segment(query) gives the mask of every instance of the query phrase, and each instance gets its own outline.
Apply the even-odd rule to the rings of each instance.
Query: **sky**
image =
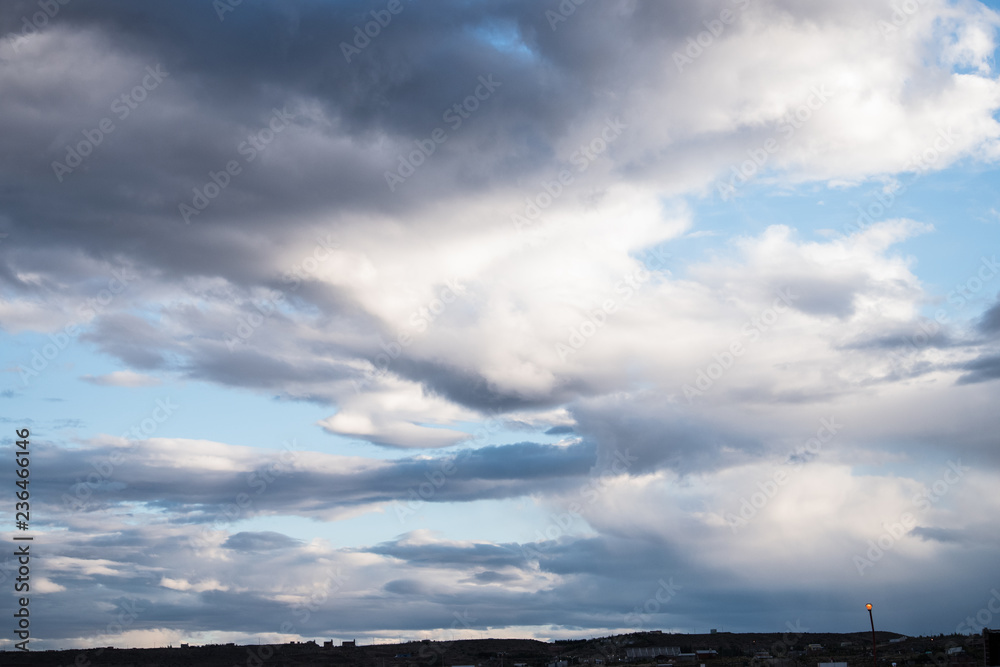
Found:
[[[597,0],[213,0],[17,0],[0,4],[0,451],[3,618],[0,649],[14,650],[15,537],[30,536],[31,648],[266,642],[526,637],[547,640],[642,631],[861,631],[871,602],[877,627],[905,634],[971,633],[1000,625],[1000,447],[1000,171],[997,3],[933,0],[730,0],[693,3]],[[15,524],[17,430],[30,432],[30,522],[26,532]]]

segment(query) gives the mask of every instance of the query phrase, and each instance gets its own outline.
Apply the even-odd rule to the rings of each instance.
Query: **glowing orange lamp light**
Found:
[[[870,619],[872,632],[873,654],[873,663],[874,667],[877,667],[876,648],[876,643],[874,625],[872,613],[872,609],[873,607],[871,603],[866,604],[866,608],[869,612]]]

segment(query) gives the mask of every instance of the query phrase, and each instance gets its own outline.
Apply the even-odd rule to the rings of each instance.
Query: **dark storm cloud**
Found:
[[[523,545],[523,552],[536,559],[540,568],[546,571],[564,575],[596,575],[615,580],[654,580],[665,573],[678,570],[683,559],[678,558],[669,544],[658,540],[639,540],[602,536],[595,538],[573,539],[562,539],[558,541],[542,541]]]
[[[866,276],[860,275],[835,281],[804,277],[795,278],[793,293],[795,298],[793,307],[803,312],[815,315],[830,315],[840,318],[850,317],[854,311],[854,296],[863,289]],[[774,285],[774,293],[780,293],[783,289],[787,291],[787,285]]]
[[[492,409],[503,412],[528,408],[546,408],[558,405],[575,395],[566,387],[548,389],[543,393],[532,395],[501,389],[473,370],[458,367],[444,360],[440,361],[401,357],[393,364],[393,371],[404,377],[419,382],[432,391],[456,403],[485,412]]]
[[[656,594],[663,578],[676,595],[674,576],[689,567],[664,556],[663,547],[628,540],[622,541],[604,537],[588,539],[564,538],[557,543],[537,542],[499,545],[434,543],[409,544],[404,536],[397,540],[370,548],[371,552],[396,558],[420,569],[447,567],[470,572],[470,583],[515,583],[538,567],[541,571],[566,575],[565,579],[553,587],[530,593],[511,592],[490,594],[486,589],[447,598],[451,604],[467,605],[487,624],[531,624],[552,622],[553,605],[558,603],[560,624],[580,627],[622,627],[642,621],[627,618],[627,614]]]
[[[595,448],[590,442],[566,446],[555,446],[526,442],[512,445],[496,445],[470,450],[455,457],[456,466],[460,466],[468,475],[483,479],[503,479],[508,478],[531,479],[586,475],[593,465],[595,456]]]
[[[273,387],[275,383],[299,382],[320,384],[349,378],[356,374],[342,365],[315,359],[304,359],[295,363],[264,354],[254,349],[239,348],[231,353],[220,345],[213,348],[201,347],[184,370],[190,378],[210,380],[225,385],[266,388]]]
[[[994,349],[981,354],[977,358],[960,366],[961,370],[967,371],[958,379],[957,384],[972,384],[990,381],[1000,378],[1000,355]],[[996,340],[1000,335],[1000,295],[997,301],[983,313],[976,324],[976,329],[990,340]]]
[[[166,362],[162,352],[176,348],[173,341],[161,330],[147,320],[134,315],[123,313],[114,313],[99,318],[93,328],[80,336],[81,340],[94,342],[100,350],[109,356],[116,358],[132,367],[144,370],[154,370],[164,367]]]
[[[295,464],[298,455],[292,451],[247,453],[233,450],[233,470],[211,470],[180,460],[170,466],[157,459],[163,452],[137,443],[129,450],[93,448],[42,455],[37,464],[46,469],[43,483],[55,503],[67,509],[104,510],[122,503],[151,503],[193,523],[211,521],[243,493],[253,501],[244,509],[247,515],[266,513],[313,515],[326,511],[369,504],[411,500],[413,494],[432,479],[443,478],[445,482],[434,485],[434,493],[420,496],[430,502],[460,502],[517,497],[542,492],[554,492],[583,483],[594,464],[595,450],[591,444],[556,446],[526,442],[508,445],[489,446],[435,458],[407,458],[384,462],[371,461],[368,467],[337,472],[310,470],[308,466]]]
[[[415,544],[401,543],[398,539],[364,549],[365,551],[401,559],[417,566],[437,567],[443,565],[460,565],[464,567],[484,567],[498,569],[509,567],[521,568],[527,565],[518,544],[484,544],[462,545],[429,543],[425,544]]]
[[[931,320],[922,320],[904,328],[898,327],[889,332],[882,332],[876,335],[862,337],[842,346],[841,349],[880,350],[912,350],[918,348],[924,348],[945,349],[962,345],[963,343],[954,339],[947,331],[941,331],[941,326]],[[934,331],[934,335],[928,336],[925,330]]]
[[[978,521],[971,521],[960,526],[954,527],[939,527],[917,526],[910,532],[916,537],[922,540],[936,542],[947,545],[952,545],[966,549],[975,549],[990,550],[1000,545],[1000,539],[994,526],[988,522]]]
[[[535,3],[506,3],[490,7],[476,3],[411,4],[350,64],[338,45],[353,38],[353,28],[369,20],[370,3],[273,2],[247,3],[220,22],[209,4],[191,1],[160,5],[110,1],[64,5],[49,30],[64,33],[84,30],[144,65],[160,64],[168,74],[158,89],[98,147],[80,170],[59,183],[52,177],[51,160],[62,158],[62,145],[107,113],[114,93],[102,104],[80,90],[62,89],[61,117],[18,118],[24,125],[6,136],[7,148],[24,160],[16,165],[34,181],[21,180],[23,191],[7,200],[16,222],[32,216],[35,232],[58,229],[57,242],[97,249],[118,248],[141,254],[143,260],[189,273],[218,273],[252,281],[252,261],[242,271],[225,235],[177,225],[177,202],[206,181],[208,171],[222,168],[249,133],[267,125],[274,109],[289,107],[296,128],[349,136],[356,145],[326,156],[279,135],[272,150],[284,150],[280,172],[250,164],[198,220],[202,227],[266,229],[277,215],[285,219],[312,210],[396,206],[399,199],[429,197],[444,184],[424,173],[422,187],[401,190],[401,197],[388,197],[382,171],[396,160],[392,150],[379,165],[365,157],[383,134],[405,146],[443,125],[442,112],[472,94],[481,76],[493,75],[502,87],[461,127],[456,129],[424,171],[466,174],[482,171],[484,160],[508,161],[510,174],[543,160],[574,115],[588,110],[586,83],[610,83],[608,71],[615,61],[599,54],[617,47],[617,36],[580,44],[568,29],[553,34]],[[490,35],[499,29],[533,54],[513,59]],[[30,5],[7,5],[0,23],[12,30]],[[327,129],[299,103],[315,100],[336,126]],[[468,150],[485,140],[501,151],[501,158]],[[30,192],[58,192],[60,197],[30,198]],[[589,22],[610,11],[594,5]],[[238,255],[251,259],[254,249],[242,246]],[[618,30],[631,31],[630,24],[618,23]]]
[[[625,402],[615,398],[582,401],[571,409],[577,423],[576,431],[587,440],[592,440],[598,445],[598,466],[606,470],[617,460],[633,475],[665,468],[684,474],[718,469],[744,462],[748,457],[764,452],[763,445],[752,437],[703,423],[684,414],[664,398],[646,396]]]
[[[999,296],[997,302],[988,309],[982,316],[978,324],[978,329],[985,334],[996,334],[1000,333],[1000,298]]]
[[[456,191],[519,184],[550,173],[554,146],[576,123],[617,111],[603,107],[643,72],[624,68],[616,55],[622,43],[659,48],[697,22],[700,10],[662,6],[587,4],[554,31],[542,6],[532,2],[404,4],[404,8],[361,53],[346,59],[341,48],[379,7],[364,2],[245,2],[219,19],[211,4],[187,0],[168,4],[109,1],[63,4],[37,39],[8,38],[5,91],[0,110],[8,124],[0,139],[0,176],[8,185],[0,199],[16,252],[5,265],[7,286],[23,294],[51,292],[94,278],[86,260],[127,261],[142,268],[146,286],[130,287],[141,294],[165,286],[196,293],[187,279],[222,277],[236,289],[265,286],[285,291],[293,317],[314,308],[338,330],[363,328],[370,339],[377,327],[364,308],[330,286],[306,279],[294,290],[277,278],[287,267],[274,266],[274,253],[305,233],[335,231],[345,215],[361,212],[411,213]],[[274,389],[292,383],[315,385],[296,392],[330,402],[335,396],[321,385],[350,376],[340,367],[300,369],[278,344],[241,360],[206,341],[231,334],[237,322],[173,307],[167,311],[190,334],[178,340],[132,314],[101,313],[80,339],[136,369],[154,370],[180,359],[184,375],[230,385]],[[572,397],[582,388],[565,386],[541,397],[494,388],[471,370],[414,358],[400,360],[392,370],[474,410],[548,407]],[[383,173],[439,126],[449,136],[411,181],[391,194]],[[58,178],[52,167],[106,117],[115,125],[78,167]],[[177,210],[233,161],[240,164],[219,195],[186,224]],[[499,85],[457,128],[443,114],[475,93],[483,77]],[[37,5],[21,1],[0,7],[0,34],[16,33]],[[283,129],[250,160],[245,142],[275,121]],[[140,86],[143,99],[124,117],[121,99]],[[29,285],[15,276],[31,261],[42,277]],[[217,307],[241,294],[197,294]],[[28,66],[31,57],[53,75],[37,77]],[[367,360],[375,347],[339,352]],[[86,60],[95,64],[83,75],[73,69]],[[52,38],[45,51],[34,51],[40,38]],[[125,309],[133,302],[120,298],[111,309]],[[593,87],[608,91],[597,105]],[[45,247],[44,256],[32,260],[34,249]],[[82,288],[74,305],[92,293]]]
[[[944,543],[965,544],[969,541],[964,530],[948,528],[934,528],[917,526],[911,532],[913,535],[927,541],[935,541]]]
[[[966,384],[972,384],[990,381],[1000,378],[1000,355],[994,354],[989,354],[962,365],[961,368],[967,372],[958,378],[957,384],[961,385]]]
[[[107,114],[113,99],[135,85],[129,78],[104,97],[71,80],[49,93],[59,97],[58,111],[35,117],[18,114],[3,141],[18,187],[5,196],[5,204],[20,232],[31,237],[49,229],[49,238],[96,253],[115,247],[178,272],[227,275],[239,282],[258,280],[253,249],[245,245],[234,253],[224,229],[267,231],[276,216],[286,220],[310,211],[400,207],[403,201],[429,200],[459,179],[465,188],[501,179],[510,181],[545,167],[554,143],[579,116],[592,112],[592,87],[623,91],[628,83],[615,56],[623,42],[657,44],[698,24],[693,9],[637,5],[628,21],[618,5],[595,4],[580,8],[571,19],[576,25],[600,24],[601,32],[550,28],[543,7],[528,1],[495,3],[404,3],[404,10],[358,55],[347,61],[339,44],[353,40],[355,28],[371,20],[372,3],[357,2],[247,2],[219,20],[210,4],[189,0],[166,4],[107,1],[63,5],[46,30],[55,34],[86,34],[138,65],[134,76],[141,82],[146,66],[160,65],[168,75],[130,117],[124,118],[81,168],[59,184],[52,176],[51,160],[61,159],[64,146]],[[324,136],[349,136],[352,145],[325,152],[282,135],[261,155],[274,159],[273,168],[250,164],[191,226],[178,225],[177,204],[230,159],[241,159],[236,147],[284,107],[295,117],[289,135],[303,129]],[[443,125],[450,136],[420,173],[420,188],[401,188],[397,196],[387,196],[383,170],[395,166],[396,154]],[[443,113],[472,94],[481,78],[492,75],[501,87],[459,127],[450,129]],[[36,10],[31,3],[8,3],[0,13],[0,27],[16,33],[22,17]],[[314,101],[332,126],[306,109]],[[399,148],[378,149],[386,137]]]
[[[225,548],[243,552],[252,552],[269,551],[279,549],[288,549],[301,543],[280,533],[274,532],[248,532],[244,531],[231,535],[223,545]]]
[[[850,606],[850,594],[795,590],[778,590],[714,573],[693,553],[673,541],[638,540],[605,535],[592,538],[563,537],[559,540],[496,545],[407,544],[407,536],[371,549],[376,553],[390,556],[423,570],[441,567],[475,571],[469,581],[502,581],[509,586],[536,569],[562,577],[554,586],[532,593],[489,594],[485,588],[472,594],[442,596],[438,599],[455,607],[466,607],[483,625],[551,623],[557,614],[560,624],[581,629],[604,627],[650,630],[694,622],[743,628],[755,628],[761,615],[767,616],[768,627],[786,627],[784,622],[804,617],[809,628],[816,605]],[[423,588],[396,585],[393,593],[427,599]],[[499,568],[498,577],[493,570],[483,568]]]
[[[488,584],[495,583],[502,583],[516,581],[517,577],[500,573],[492,570],[485,570],[487,571],[477,572],[474,576],[474,581]]]
[[[409,579],[403,580],[394,580],[387,583],[383,588],[386,592],[409,596],[426,596],[430,591],[429,587],[417,580]]]

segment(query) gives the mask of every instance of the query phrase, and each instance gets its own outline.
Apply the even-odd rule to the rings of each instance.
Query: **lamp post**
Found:
[[[877,667],[876,650],[876,644],[874,624],[873,620],[872,611],[872,603],[866,604],[866,608],[869,612],[870,619],[872,632],[873,659],[873,667]]]

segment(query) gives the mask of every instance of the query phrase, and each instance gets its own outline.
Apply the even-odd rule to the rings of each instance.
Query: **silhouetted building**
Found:
[[[629,660],[644,659],[652,659],[676,657],[680,656],[681,652],[679,647],[673,646],[671,647],[654,647],[626,648],[626,657]]]
[[[982,632],[984,643],[984,663],[985,667],[1000,667],[1000,630],[991,630],[985,627]]]

